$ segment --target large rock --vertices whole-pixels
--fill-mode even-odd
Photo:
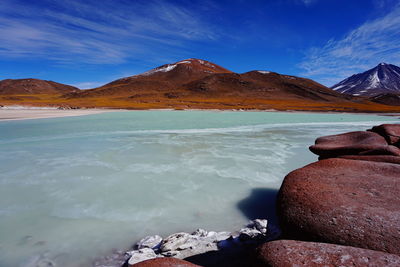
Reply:
[[[349,159],[356,160],[370,161],[379,162],[384,162],[389,163],[400,164],[400,158],[399,156],[383,155],[346,155],[344,156],[340,156],[339,158]]]
[[[186,261],[174,258],[158,258],[154,259],[148,260],[132,265],[130,266],[132,267],[201,267],[198,265],[196,265]]]
[[[369,131],[371,131],[377,133],[381,135],[386,139],[389,144],[394,144],[398,146],[400,146],[400,124],[381,124],[383,125],[375,126]]]
[[[400,257],[396,255],[371,250],[352,247],[321,243],[295,241],[289,240],[280,240],[266,243],[256,249],[256,266],[282,267],[293,266],[315,267],[320,266],[353,266],[362,267],[373,266],[377,267],[386,266],[391,267],[400,266]]]
[[[392,145],[389,145],[385,146],[377,148],[370,150],[364,151],[359,153],[359,155],[385,155],[400,156],[400,148],[397,147]]]
[[[324,158],[335,157],[343,155],[356,155],[362,152],[380,149],[385,149],[388,144],[385,139],[385,138],[378,134],[373,132],[363,131],[359,131],[355,132],[352,132],[341,134],[321,137],[316,140],[314,145],[309,148],[314,153]]]
[[[283,232],[288,238],[321,241],[377,250],[400,255],[400,166],[396,164],[342,159],[327,159],[312,164],[292,172],[286,176],[278,195],[278,214]]]

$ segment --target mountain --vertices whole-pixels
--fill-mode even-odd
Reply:
[[[208,61],[197,59],[188,59],[171,64],[164,65],[138,75],[122,78],[95,89],[81,91],[67,95],[68,98],[93,98],[106,97],[138,102],[149,101],[162,101],[168,99],[187,101],[192,98],[201,99],[210,99],[233,98],[240,102],[247,99],[302,99],[316,101],[342,101],[351,98],[345,96],[311,80],[267,71],[253,71],[241,74],[235,73]]]
[[[337,84],[330,88],[339,92],[356,96],[373,96],[385,93],[400,93],[400,67],[391,64],[381,63],[373,68],[365,72],[358,74],[353,75]]]
[[[98,88],[82,91],[76,94],[70,94],[69,97],[89,97],[112,96],[130,96],[139,94],[155,94],[161,92],[168,92],[182,86],[184,84],[199,79],[203,78],[212,74],[223,73],[232,73],[232,72],[222,67],[208,61],[199,59],[187,59],[171,64],[166,64],[143,73],[136,75],[119,79]]]
[[[206,109],[237,110],[241,109],[327,111],[354,112],[399,112],[400,106],[392,106],[393,97],[386,97],[376,100],[344,94],[326,87],[310,79],[281,74],[274,72],[258,70],[241,73],[235,73],[211,62],[199,59],[189,59],[163,65],[140,74],[119,79],[97,88],[86,90],[80,90],[76,88],[51,82],[32,79],[20,80],[5,80],[0,82],[0,105],[44,105],[71,108],[93,108],[100,107],[130,109]]]
[[[209,97],[218,98],[230,96],[244,99],[248,98],[257,99],[294,99],[310,100],[321,101],[342,100],[346,98],[342,95],[322,85],[311,80],[294,76],[284,75],[273,72],[265,71],[251,71],[242,74],[232,73],[217,74],[211,75],[195,81],[185,84],[184,88],[188,91]]]
[[[77,92],[80,90],[75,87],[51,81],[47,81],[38,79],[34,79],[28,78],[30,79],[7,79],[0,81],[0,95],[25,95],[48,94],[64,94],[73,92]]]

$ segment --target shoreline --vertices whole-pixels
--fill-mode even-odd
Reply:
[[[29,120],[34,119],[60,118],[65,117],[71,117],[91,115],[104,113],[111,112],[119,111],[121,110],[103,109],[81,109],[71,110],[49,109],[43,109],[25,108],[20,109],[0,109],[0,122],[7,121]]]
[[[91,115],[112,112],[139,111],[197,111],[220,112],[274,112],[297,113],[309,113],[332,114],[344,114],[367,115],[387,116],[392,117],[400,116],[400,113],[363,112],[350,112],[320,111],[292,110],[286,110],[284,111],[272,109],[265,110],[255,109],[248,110],[238,109],[166,109],[140,109],[136,110],[130,109],[95,108],[73,109],[61,109],[53,108],[33,107],[9,108],[5,108],[5,106],[0,109],[0,122],[5,121],[13,121],[22,120],[41,119],[54,118],[71,117]]]

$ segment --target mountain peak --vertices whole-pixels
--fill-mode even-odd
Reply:
[[[140,74],[119,79],[108,84],[116,84],[136,82],[142,82],[142,83],[155,80],[159,82],[168,82],[179,83],[184,81],[189,82],[194,80],[199,79],[212,74],[223,73],[232,73],[232,72],[220,66],[206,60],[193,58],[189,58],[173,63],[165,64],[147,71]]]
[[[356,96],[373,96],[384,93],[400,93],[400,68],[394,65],[382,62],[375,67],[369,70],[362,73],[356,74],[340,82],[332,87],[332,89],[342,93],[348,94]]]
[[[210,73],[208,74],[217,73],[230,73],[232,72],[220,66],[206,60],[193,58],[182,60],[174,63],[166,64],[160,66],[140,74],[125,78],[124,79],[136,78],[144,76],[150,76],[163,74],[188,72],[195,73]]]
[[[208,63],[209,64],[214,64],[205,60],[193,58],[188,58],[190,59],[185,59],[177,62],[174,64],[189,64],[196,63],[203,64],[203,65]]]

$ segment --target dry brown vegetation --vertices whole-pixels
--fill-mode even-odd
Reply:
[[[79,98],[67,99],[60,95],[5,95],[0,97],[0,105],[17,105],[40,106],[68,107],[89,108],[135,109],[139,110],[150,109],[198,109],[245,110],[271,110],[271,109],[283,111],[287,110],[302,111],[325,111],[348,112],[360,112],[389,113],[400,112],[400,106],[395,106],[383,105],[367,101],[357,102],[359,103],[345,101],[332,103],[294,99],[268,99],[246,98],[211,98],[187,97],[178,99],[165,97],[159,98],[155,98],[151,96],[134,98],[133,99],[102,97]]]

